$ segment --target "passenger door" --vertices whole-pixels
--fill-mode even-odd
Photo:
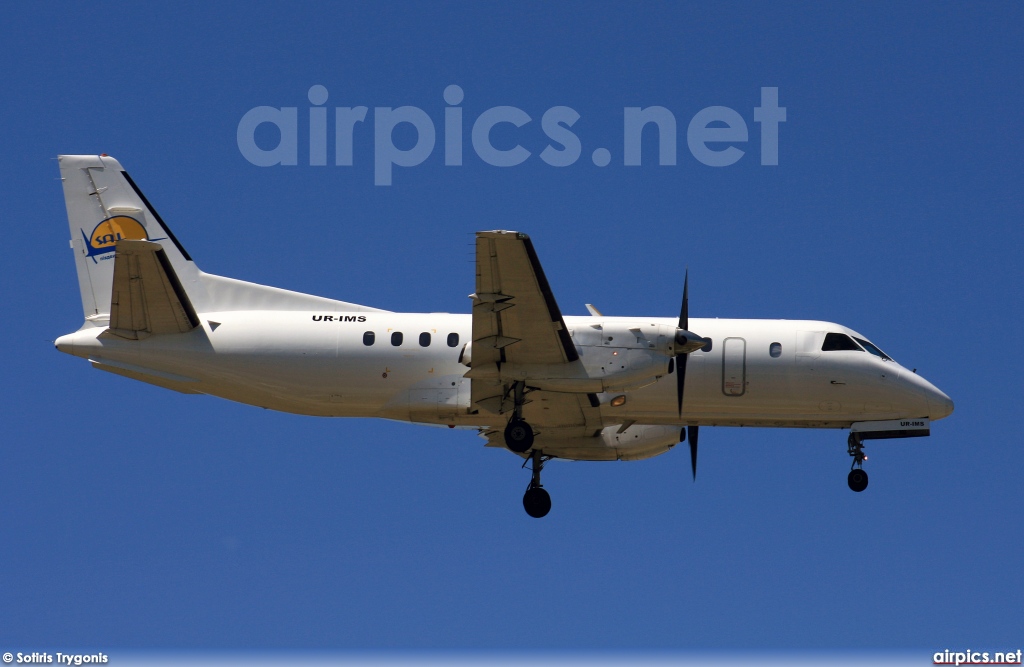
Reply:
[[[722,393],[727,396],[742,396],[746,390],[746,341],[742,338],[733,337],[723,340],[722,384]]]

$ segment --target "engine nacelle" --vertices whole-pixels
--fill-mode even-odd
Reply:
[[[497,384],[526,381],[529,386],[543,390],[577,393],[594,393],[635,390],[652,384],[669,372],[671,362],[677,354],[685,354],[705,346],[707,341],[693,333],[665,324],[641,324],[613,321],[574,330],[571,335],[579,355],[579,361],[568,364],[520,364],[512,362],[475,367],[472,363],[472,342],[467,342],[460,353],[459,363],[470,368],[464,377]]]
[[[592,437],[556,438],[549,440],[543,431],[536,437],[535,446],[543,448],[544,452],[561,458],[577,460],[637,460],[649,458],[664,453],[680,442],[681,430],[679,426],[633,424],[620,432],[620,426],[615,425],[604,428],[598,435]]]
[[[653,383],[668,373],[670,362],[677,354],[686,354],[705,346],[707,340],[693,333],[670,325],[653,323],[637,325],[635,321],[619,323],[608,320],[600,325],[576,331],[573,336],[582,361],[589,377],[601,380],[603,391],[617,391],[634,390]]]
[[[634,424],[619,434],[619,427],[614,426],[603,429],[601,436],[608,447],[614,449],[617,460],[639,460],[649,458],[664,453],[680,442],[681,432],[680,427],[663,425],[638,425]]]
[[[587,336],[580,336],[581,341],[587,339],[583,344],[593,344],[595,337],[599,340],[598,347],[625,347],[631,349],[642,349],[657,352],[667,357],[673,357],[680,354],[687,354],[705,346],[709,341],[695,333],[669,325],[661,324],[638,325],[634,323],[605,322],[599,329],[599,333],[588,332]]]

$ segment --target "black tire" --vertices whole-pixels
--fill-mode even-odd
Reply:
[[[848,484],[850,489],[855,492],[862,492],[868,487],[868,475],[863,469],[853,469],[848,476]]]
[[[540,487],[534,487],[527,490],[523,498],[523,505],[526,512],[533,518],[541,518],[547,515],[551,508],[551,501],[550,496],[546,490]]]
[[[506,445],[511,451],[518,453],[524,453],[531,449],[534,441],[534,436],[532,428],[528,423],[522,420],[511,420],[506,427],[504,434]]]

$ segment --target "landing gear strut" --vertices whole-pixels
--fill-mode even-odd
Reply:
[[[863,443],[860,437],[856,433],[851,433],[848,439],[848,454],[854,459],[851,465],[851,470],[848,476],[848,482],[849,488],[855,492],[862,492],[868,487],[868,474],[862,469],[863,463],[867,458],[863,451]]]
[[[505,428],[504,435],[506,446],[515,453],[525,453],[532,448],[534,440],[533,428],[522,418],[522,409],[524,404],[525,382],[515,382],[512,389],[514,404],[513,414]]]
[[[526,512],[533,518],[541,518],[549,513],[551,506],[550,494],[541,486],[540,474],[544,464],[552,457],[545,457],[539,450],[535,450],[531,453],[532,473],[531,480],[523,498],[523,505]]]

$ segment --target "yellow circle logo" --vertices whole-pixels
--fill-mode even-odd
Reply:
[[[148,239],[145,228],[134,218],[126,216],[114,216],[99,223],[93,231],[89,239],[89,256],[103,254],[114,251],[117,241],[123,239],[133,239],[144,240]]]

